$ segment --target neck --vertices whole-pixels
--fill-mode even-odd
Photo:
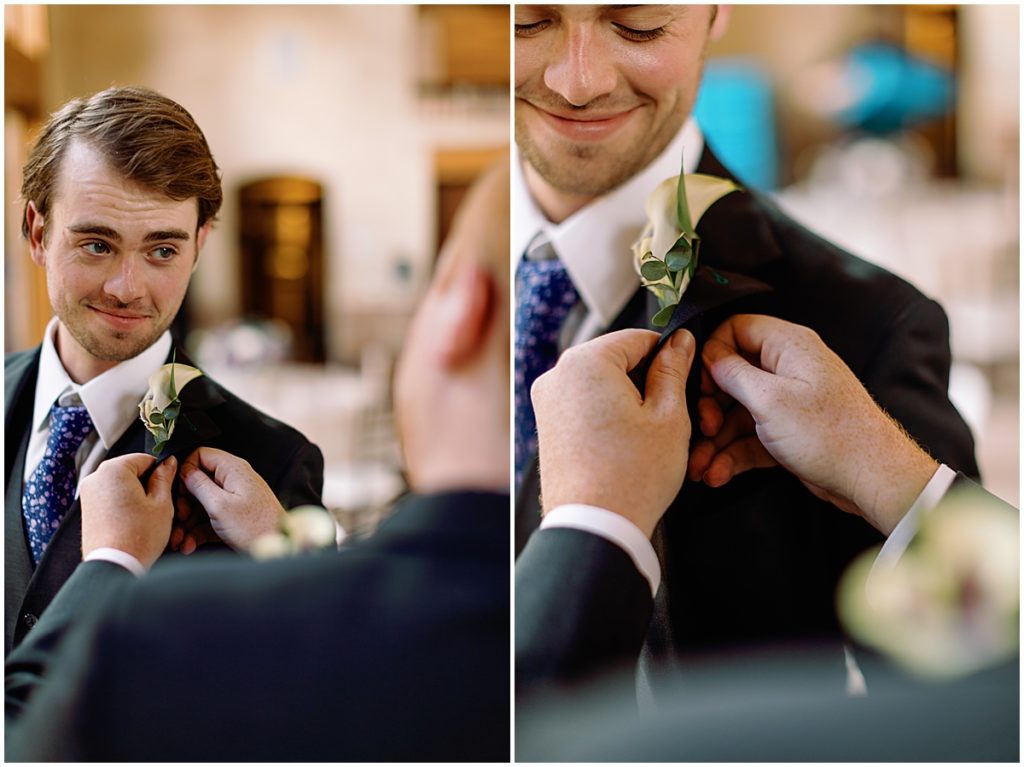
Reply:
[[[58,323],[55,339],[55,347],[60,361],[71,380],[78,384],[83,384],[116,366],[118,360],[103,360],[94,356],[84,349],[71,335],[62,323]]]
[[[524,160],[523,165],[525,182],[535,202],[548,220],[555,224],[560,223],[595,199],[594,195],[575,195],[560,191],[551,186],[533,167],[530,163]]]

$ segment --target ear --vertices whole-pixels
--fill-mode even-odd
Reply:
[[[197,230],[196,245],[196,253],[192,270],[193,274],[198,267],[200,254],[209,233],[212,227],[212,222],[209,221]]]
[[[43,215],[37,209],[33,201],[29,201],[26,206],[25,213],[25,219],[28,231],[27,237],[32,260],[40,267],[45,267],[45,249],[44,238],[45,220]]]
[[[711,26],[708,38],[712,41],[716,41],[722,38],[725,34],[728,28],[732,7],[731,5],[724,5],[718,4],[716,10],[716,14]]]
[[[470,361],[483,350],[491,320],[494,286],[490,275],[478,265],[467,263],[460,274],[450,283],[439,298],[441,303],[435,337],[439,339],[438,351],[443,365],[449,369],[458,367]]]

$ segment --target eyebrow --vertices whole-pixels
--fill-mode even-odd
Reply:
[[[121,236],[115,229],[99,224],[87,223],[73,225],[68,227],[69,231],[78,234],[90,234],[103,237],[118,242],[122,240]],[[150,231],[144,238],[145,243],[169,240],[189,241],[190,236],[186,231],[177,229]]]

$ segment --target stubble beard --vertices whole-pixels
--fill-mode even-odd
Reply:
[[[70,335],[81,348],[92,357],[101,361],[119,363],[133,358],[142,353],[155,343],[170,325],[177,312],[173,313],[144,330],[129,332],[106,329],[100,334],[93,329],[88,321],[88,313],[94,311],[84,304],[71,309],[66,305],[54,306],[58,318]]]

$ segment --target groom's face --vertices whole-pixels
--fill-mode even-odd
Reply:
[[[125,177],[111,165],[106,156],[88,143],[74,139],[61,158],[54,197],[45,219],[30,202],[29,244],[33,260],[46,270],[47,287],[53,310],[60,320],[57,342],[62,362],[76,380],[85,380],[143,352],[170,326],[183,300],[201,246],[210,226],[198,227],[198,205],[195,197],[177,201]]]
[[[517,5],[515,10],[516,140],[523,155],[547,184],[563,194],[595,196],[618,186],[652,161],[674,137],[693,108],[700,80],[707,41],[725,21],[716,19],[715,6],[640,5],[636,6]]]

